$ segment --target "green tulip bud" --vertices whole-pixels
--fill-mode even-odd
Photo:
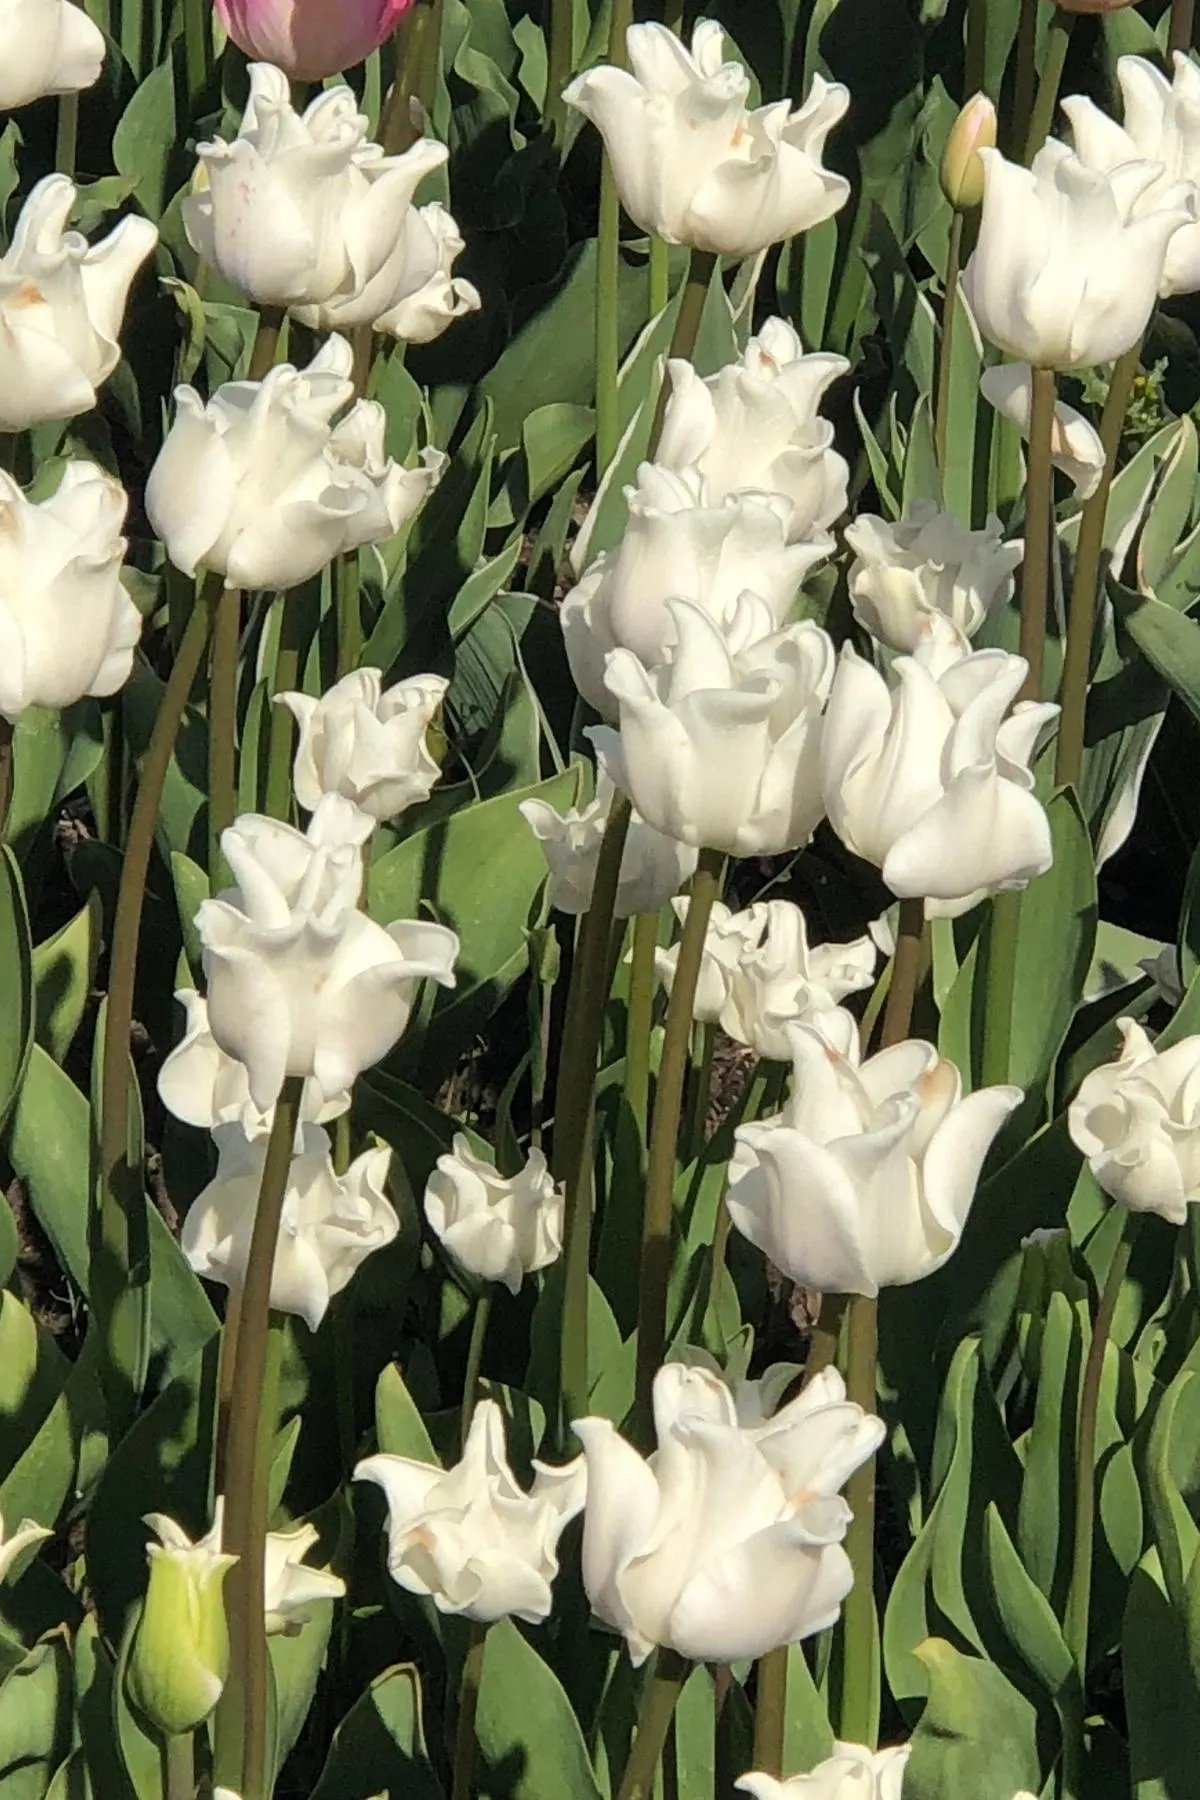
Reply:
[[[168,1735],[179,1735],[193,1729],[212,1713],[223,1687],[229,1664],[229,1640],[222,1592],[225,1576],[237,1559],[219,1552],[206,1540],[193,1544],[172,1519],[155,1513],[145,1518],[161,1542],[148,1545],[149,1583],[128,1666],[127,1681],[130,1698],[153,1725]]]
[[[977,93],[962,108],[948,136],[940,165],[940,180],[943,194],[957,212],[970,211],[982,203],[984,192],[984,167],[978,151],[995,146],[997,127],[995,107],[985,94]]]

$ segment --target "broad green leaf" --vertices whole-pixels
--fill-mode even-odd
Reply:
[[[1200,1691],[1190,1668],[1184,1616],[1168,1601],[1156,1555],[1151,1550],[1133,1574],[1128,1593],[1121,1647],[1122,1684],[1128,1728],[1130,1771],[1134,1800],[1184,1800],[1193,1791],[1200,1760]]]
[[[963,1655],[941,1637],[933,1636],[917,1646],[915,1652],[925,1670],[929,1699],[912,1738],[912,1753],[904,1775],[904,1800],[1002,1800],[1023,1790],[1040,1793],[1043,1779],[1038,1756],[1037,1713],[1031,1704],[993,1663]]]
[[[52,1776],[70,1750],[70,1722],[73,1709],[73,1679],[68,1635],[65,1631],[32,1648],[22,1663],[0,1682],[0,1784],[6,1800],[44,1800]]]
[[[47,1418],[64,1385],[70,1367],[50,1335],[12,1291],[0,1291],[0,1472],[11,1469]]]
[[[1110,581],[1110,593],[1119,618],[1137,647],[1196,718],[1200,718],[1200,621],[1149,595],[1139,595]]]
[[[440,1461],[430,1440],[419,1410],[413,1401],[399,1369],[395,1364],[390,1364],[380,1373],[375,1392],[375,1421],[378,1446],[381,1452],[438,1465]]]
[[[420,1678],[416,1668],[407,1664],[387,1669],[361,1694],[335,1731],[329,1753],[310,1800],[343,1800],[350,1794],[370,1795],[385,1791],[408,1800],[441,1800],[442,1790],[428,1759],[422,1719]]]
[[[36,1040],[56,1062],[62,1064],[79,1028],[95,976],[100,947],[102,910],[99,895],[93,890],[79,913],[55,934],[35,948],[31,959],[36,990]]]
[[[510,1619],[502,1619],[489,1629],[479,1696],[476,1730],[482,1755],[475,1788],[481,1800],[562,1800],[566,1793],[574,1800],[604,1800],[576,1716],[556,1676]]]
[[[1070,1577],[1075,1491],[1075,1455],[1079,1389],[1090,1336],[1087,1298],[1056,1292],[1049,1295],[1039,1342],[1035,1412],[1026,1447],[1017,1538],[1023,1563],[1060,1618],[1063,1614]]]
[[[985,1522],[985,1544],[989,1583],[996,1614],[1014,1650],[1044,1692],[1053,1700],[1061,1724],[1064,1745],[1073,1745],[1082,1740],[1083,1704],[1078,1673],[1054,1612],[1025,1569],[996,1506],[988,1506]]]

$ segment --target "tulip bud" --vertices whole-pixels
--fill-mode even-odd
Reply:
[[[148,1546],[149,1584],[128,1667],[128,1687],[134,1703],[159,1730],[174,1736],[191,1730],[208,1717],[219,1699],[228,1670],[229,1642],[222,1592],[225,1576],[237,1559],[215,1550],[206,1539],[193,1544],[172,1518],[153,1514],[146,1519],[161,1541]]]
[[[981,148],[993,148],[996,143],[997,125],[995,107],[985,94],[977,93],[962,108],[948,136],[940,164],[940,180],[943,193],[950,204],[957,212],[971,211],[982,203],[984,191],[984,169],[978,153]]]

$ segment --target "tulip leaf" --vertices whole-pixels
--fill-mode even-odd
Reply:
[[[1196,718],[1200,718],[1200,620],[1150,595],[1139,595],[1110,581],[1114,607],[1123,626],[1146,659]]]
[[[118,172],[135,185],[140,206],[151,219],[160,219],[168,199],[181,184],[187,170],[186,151],[176,119],[175,104],[176,78],[172,57],[151,71],[136,91],[117,126],[112,139],[112,159]]]
[[[375,1422],[378,1447],[385,1454],[402,1456],[436,1466],[441,1462],[430,1439],[420,1412],[411,1396],[398,1367],[393,1362],[380,1373],[375,1392]]]
[[[0,1469],[10,1470],[41,1428],[63,1388],[70,1367],[47,1330],[11,1291],[0,1292]]]
[[[477,1773],[476,1790],[480,1800],[560,1800],[567,1793],[575,1800],[604,1800],[576,1716],[558,1679],[509,1618],[493,1624],[488,1634],[478,1705],[477,1730],[483,1765]]]
[[[310,1800],[343,1800],[346,1795],[386,1791],[409,1800],[442,1800],[442,1790],[431,1766],[425,1744],[420,1677],[415,1666],[404,1664],[385,1669],[362,1693],[336,1729],[326,1761]]]
[[[32,707],[23,712],[14,730],[13,787],[4,836],[24,865],[33,845],[59,802],[86,780],[104,755],[96,702],[87,700],[59,711]]]
[[[1025,1569],[996,1507],[990,1504],[985,1517],[985,1544],[989,1585],[997,1616],[1019,1659],[1056,1706],[1064,1744],[1074,1744],[1083,1738],[1083,1698],[1074,1661],[1052,1608]]]
[[[1072,1555],[1075,1484],[1075,1443],[1079,1388],[1090,1334],[1087,1296],[1071,1297],[1056,1291],[1048,1297],[1041,1334],[1034,1419],[1026,1445],[1017,1537],[1024,1565],[1059,1617],[1063,1617]]]
[[[1186,1604],[1185,1581],[1200,1546],[1200,1534],[1187,1501],[1195,1494],[1197,1419],[1200,1408],[1200,1380],[1192,1369],[1184,1365],[1159,1401],[1146,1450],[1146,1481],[1148,1508],[1163,1584],[1174,1608],[1182,1612]]]
[[[6,844],[0,844],[0,965],[4,972],[4,1004],[0,1012],[0,1128],[9,1116],[23,1080],[33,1040],[34,1026],[34,983],[29,921],[20,869],[14,851]]]
[[[963,1800],[963,1795],[978,1796],[978,1800],[1001,1800],[1020,1791],[1041,1792],[1042,1778],[1038,1750],[1038,1722],[1035,1708],[994,1663],[964,1655],[936,1635],[918,1645],[915,1652],[925,1672],[930,1699],[912,1738],[912,1752],[904,1775],[904,1800]]]
[[[0,1784],[7,1800],[43,1800],[53,1774],[70,1750],[70,1733],[73,1708],[73,1680],[68,1633],[63,1631],[36,1645],[0,1685]]]
[[[78,1726],[96,1800],[110,1794],[122,1794],[124,1777],[117,1737],[114,1704],[115,1661],[103,1640],[95,1612],[88,1612],[75,1635],[74,1658]]]
[[[62,1064],[79,1028],[94,981],[100,948],[102,909],[99,895],[93,890],[79,913],[50,938],[33,949],[32,964],[36,990],[36,1040],[58,1064]]]
[[[1194,1790],[1196,1770],[1200,1763],[1200,1691],[1190,1665],[1184,1616],[1167,1598],[1157,1556],[1151,1550],[1131,1576],[1121,1641],[1122,1682],[1128,1728],[1130,1775],[1134,1800],[1182,1800]]]

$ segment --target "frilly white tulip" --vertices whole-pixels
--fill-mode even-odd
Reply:
[[[426,746],[425,733],[440,706],[449,682],[441,676],[424,675],[405,680],[384,691],[380,669],[359,668],[346,675],[318,699],[299,692],[278,692],[273,698],[290,709],[299,727],[299,739],[292,781],[299,804],[313,812],[324,794],[339,793],[376,821],[393,818],[428,797],[442,772]]]
[[[604,677],[620,713],[620,733],[597,732],[615,779],[650,824],[683,842],[740,856],[774,854],[806,844],[823,813],[819,790],[821,714],[832,680],[834,653],[828,634],[808,621],[770,635],[770,611],[752,594],[740,598],[727,634],[699,607],[686,601],[668,601],[677,641],[666,662],[648,670],[629,649],[611,651]]]
[[[1026,169],[992,148],[979,151],[985,167],[985,192],[978,243],[963,273],[963,290],[982,334],[1013,357],[1043,368],[1064,369],[1114,360],[1140,340],[1154,307],[1172,234],[1192,220],[1196,193],[1190,184],[1173,184],[1147,199],[1159,179],[1160,165],[1144,161],[1126,162],[1109,174],[1090,169],[1065,145],[1051,138]]]
[[[534,1462],[535,1480],[528,1494],[516,1483],[506,1457],[504,1416],[494,1401],[486,1400],[476,1406],[461,1461],[448,1471],[411,1459],[380,1453],[357,1464],[354,1479],[372,1481],[384,1491],[389,1513],[388,1569],[392,1579],[409,1592],[431,1596],[440,1613],[460,1614],[484,1623],[511,1615],[536,1624],[549,1616],[560,1532],[583,1509],[587,1478],[582,1457],[557,1468]]]
[[[1098,488],[1105,462],[1105,450],[1098,433],[1084,416],[1064,402],[1056,400],[1051,442],[1051,459],[1054,465],[1072,481],[1077,499],[1086,500]],[[1028,442],[1032,409],[1032,377],[1029,363],[1004,363],[983,371],[980,380],[980,390],[984,398],[1004,417],[1016,426]]]
[[[724,32],[714,20],[700,20],[693,33],[690,52],[668,28],[654,23],[630,27],[626,40],[630,71],[602,64],[575,78],[564,91],[564,100],[594,123],[603,137],[626,211],[645,232],[711,252],[745,257],[823,222],[845,205],[849,182],[820,165],[826,138],[850,105],[848,89],[815,75],[806,102],[794,113],[788,100],[747,112],[750,79],[740,63],[723,61]]]
[[[832,1755],[808,1773],[781,1780],[762,1773],[750,1773],[738,1780],[734,1786],[759,1800],[901,1800],[905,1766],[911,1753],[911,1744],[905,1744],[874,1751],[865,1746],[838,1741],[834,1743]]]
[[[130,214],[106,238],[93,245],[66,225],[76,199],[76,187],[65,175],[55,174],[42,178],[29,193],[16,223],[9,249],[0,259],[0,430],[18,431],[44,421],[70,418],[93,408],[99,388],[115,369],[120,357],[119,335],[131,282],[157,242],[157,228],[146,219]],[[0,85],[6,72],[5,58],[0,52]]]
[[[223,1594],[224,1579],[238,1558],[221,1553],[215,1540],[203,1539],[194,1545],[174,1519],[154,1512],[144,1519],[160,1541],[147,1545],[150,1579],[128,1662],[127,1681],[136,1704],[159,1730],[174,1735],[193,1730],[211,1713],[220,1697],[228,1671],[229,1641]]]
[[[1022,541],[1004,542],[1000,520],[992,514],[983,530],[972,531],[930,503],[917,500],[904,518],[892,524],[871,514],[860,514],[845,529],[846,542],[856,555],[847,579],[855,618],[875,637],[894,650],[911,654],[919,646],[922,622],[935,612],[947,617],[967,640],[974,636],[990,613],[1008,604],[1014,592],[1014,571],[1022,559]]]
[[[201,903],[195,921],[204,947],[209,1029],[219,1048],[246,1065],[251,1100],[262,1112],[275,1103],[286,1075],[312,1077],[326,1104],[392,1047],[405,1029],[423,976],[452,987],[459,942],[454,932],[429,921],[397,921],[385,928],[357,910],[363,865],[359,845],[321,842],[328,810],[349,805],[329,796],[317,811],[306,834],[276,820],[245,814],[222,834],[222,849],[237,886]]]
[[[825,531],[846,508],[849,466],[833,448],[833,428],[817,411],[826,388],[850,367],[844,358],[830,354],[804,355],[799,335],[787,321],[771,317],[748,343],[740,358],[703,380],[688,361],[674,358],[667,364],[672,389],[655,458],[666,469],[696,471],[702,478],[706,504],[717,505],[729,496],[748,490],[783,493],[793,506],[786,533],[793,544]]]
[[[967,653],[944,638],[953,629],[934,615],[917,655],[895,659],[893,687],[850,646],[844,646],[833,682],[821,743],[821,779],[830,822],[845,846],[879,867],[886,885],[900,898],[924,897],[936,912],[958,914],[992,891],[1022,887],[1052,864],[1049,824],[1028,766],[1043,726],[1058,714],[1055,705],[1013,702],[1026,674],[1025,660],[994,649]]]
[[[519,809],[542,848],[550,872],[549,895],[550,905],[568,914],[581,914],[590,907],[598,863],[614,791],[602,759],[594,797],[584,808],[573,808],[560,815],[545,801],[534,799],[521,802]],[[656,911],[672,897],[696,869],[696,852],[653,828],[635,813],[628,828],[620,867],[614,915],[619,920],[644,911]]]
[[[799,907],[785,900],[772,900],[731,915],[727,907],[715,905],[706,936],[694,1015],[697,1021],[719,1023],[729,1036],[770,1060],[791,1060],[788,1026],[841,1010],[838,1003],[847,995],[871,985],[877,952],[869,936],[847,944],[808,945],[806,921]],[[678,945],[656,951],[656,973],[670,992],[679,952]],[[686,919],[687,899],[673,903],[681,923]],[[837,1043],[844,1034],[838,1023],[833,1027]]]
[[[419,342],[434,336],[459,313],[477,308],[480,299],[469,283],[452,281],[449,267],[463,244],[452,219],[441,207],[416,210],[412,200],[424,177],[447,162],[448,149],[433,139],[420,140],[400,156],[388,156],[367,137],[367,123],[349,86],[322,90],[301,115],[291,106],[289,81],[282,69],[261,61],[250,66],[250,98],[235,141],[216,139],[197,146],[204,183],[183,201],[183,222],[193,249],[233,285],[260,304],[290,307],[303,322],[323,331],[369,325],[405,337],[404,324],[412,323]]]
[[[1137,204],[1139,214],[1174,203],[1175,184],[1181,181],[1200,183],[1200,68],[1186,54],[1177,51],[1173,57],[1174,77],[1170,83],[1154,65],[1139,56],[1123,56],[1117,60],[1117,77],[1124,103],[1124,129],[1083,96],[1068,96],[1060,103],[1071,124],[1075,152],[1087,167],[1107,174],[1141,158],[1159,168]],[[1192,293],[1200,289],[1200,222],[1193,222],[1176,231],[1168,241],[1159,292],[1164,296]]]
[[[1188,1204],[1200,1201],[1200,1036],[1190,1036],[1159,1052],[1142,1027],[1130,1019],[1121,1019],[1122,1049],[1117,1061],[1094,1070],[1085,1078],[1067,1112],[1071,1140],[1084,1155],[1098,1184],[1111,1198],[1135,1212],[1154,1212],[1176,1226],[1186,1222]]]
[[[298,1148],[290,1167],[271,1281],[270,1307],[302,1317],[311,1331],[317,1330],[333,1296],[346,1287],[363,1259],[396,1238],[400,1223],[384,1191],[390,1156],[387,1150],[371,1150],[358,1157],[340,1178],[334,1171],[328,1136],[319,1126],[304,1124],[298,1133]],[[239,1123],[214,1128],[219,1163],[215,1177],[190,1204],[179,1239],[185,1258],[196,1273],[240,1293],[244,1282],[268,1142],[265,1136],[249,1139]]]
[[[440,1156],[424,1190],[424,1210],[432,1231],[455,1261],[479,1280],[501,1282],[515,1296],[525,1276],[551,1265],[561,1255],[565,1200],[563,1190],[555,1185],[541,1149],[532,1149],[523,1169],[513,1177],[501,1177],[494,1164],[475,1152],[465,1134],[455,1133],[451,1152]]]
[[[1019,1088],[1003,1086],[981,1089],[964,1098],[959,1071],[930,1045],[913,1039],[891,1046],[859,1066],[856,1043],[841,1055],[818,1031],[804,1025],[792,1027],[793,1095],[780,1116],[738,1128],[725,1201],[734,1227],[793,1280],[820,1290],[876,1296],[881,1287],[914,1283],[940,1268],[955,1251],[969,1213],[983,1161],[999,1129],[1023,1097]]]
[[[127,507],[125,491],[98,466],[80,461],[67,464],[57,491],[41,502],[29,501],[12,477],[0,471],[0,715],[13,723],[28,706],[62,708],[87,695],[102,697],[115,693],[129,677],[142,618],[119,579],[127,540],[121,535]]]
[[[345,1596],[345,1582],[329,1569],[319,1569],[303,1563],[303,1558],[319,1539],[319,1531],[309,1522],[284,1533],[267,1532],[264,1553],[264,1617],[267,1636],[294,1636],[310,1621],[312,1605]],[[222,1544],[224,1525],[224,1496],[217,1496],[214,1508],[214,1523],[205,1537],[196,1541],[195,1549],[215,1553]],[[174,1530],[185,1545],[188,1541],[176,1525]]]
[[[700,607],[722,628],[731,620],[740,595],[749,589],[769,610],[768,630],[784,622],[805,576],[833,547],[825,533],[806,543],[788,543],[792,505],[782,493],[747,492],[728,495],[718,504],[707,504],[703,480],[693,468],[678,472],[647,462],[639,468],[637,486],[626,490],[629,520],[618,546],[598,556],[564,599],[559,613],[572,674],[584,699],[607,719],[615,716],[612,698],[605,688],[605,657],[618,646],[632,651],[647,667],[662,661],[676,639],[669,603],[681,597]]]
[[[843,1379],[830,1368],[770,1421],[748,1429],[738,1426],[734,1398],[718,1375],[670,1362],[654,1376],[653,1401],[658,1450],[647,1461],[626,1443],[609,1420],[593,1417],[573,1422],[587,1459],[588,1494],[582,1552],[584,1585],[595,1614],[623,1635],[636,1667],[660,1644],[690,1659],[720,1662],[756,1657],[833,1625],[853,1580],[841,1541],[851,1514],[838,1492],[855,1469],[875,1453],[885,1433],[882,1423],[845,1399]]]
[[[5,0],[0,9],[0,110],[15,110],[45,96],[76,93],[92,86],[98,80],[107,50],[103,33],[80,7],[67,0]]]
[[[269,1133],[275,1108],[260,1110],[251,1100],[246,1067],[219,1048],[209,1028],[207,1001],[193,989],[178,989],[173,997],[184,1007],[186,1018],[184,1036],[165,1058],[156,1081],[159,1095],[171,1115],[197,1128],[212,1131],[219,1125],[238,1124],[249,1139]],[[299,1114],[302,1123],[324,1123],[348,1110],[352,1100],[348,1088],[325,1098],[311,1077],[305,1084]]]
[[[53,1535],[51,1530],[28,1518],[22,1519],[15,1531],[6,1535],[2,1515],[0,1515],[0,1582],[6,1580],[31,1548]]]
[[[146,510],[173,563],[190,576],[202,564],[241,588],[290,588],[314,575],[341,552],[391,537],[412,518],[440,478],[448,460],[441,451],[425,449],[418,468],[402,469],[383,453],[385,413],[375,402],[358,401],[338,426],[330,422],[353,395],[351,347],[344,338],[332,337],[303,372],[287,364],[274,366],[261,381],[222,384],[206,404],[190,386],[176,388],[177,415],[148,478]]]

